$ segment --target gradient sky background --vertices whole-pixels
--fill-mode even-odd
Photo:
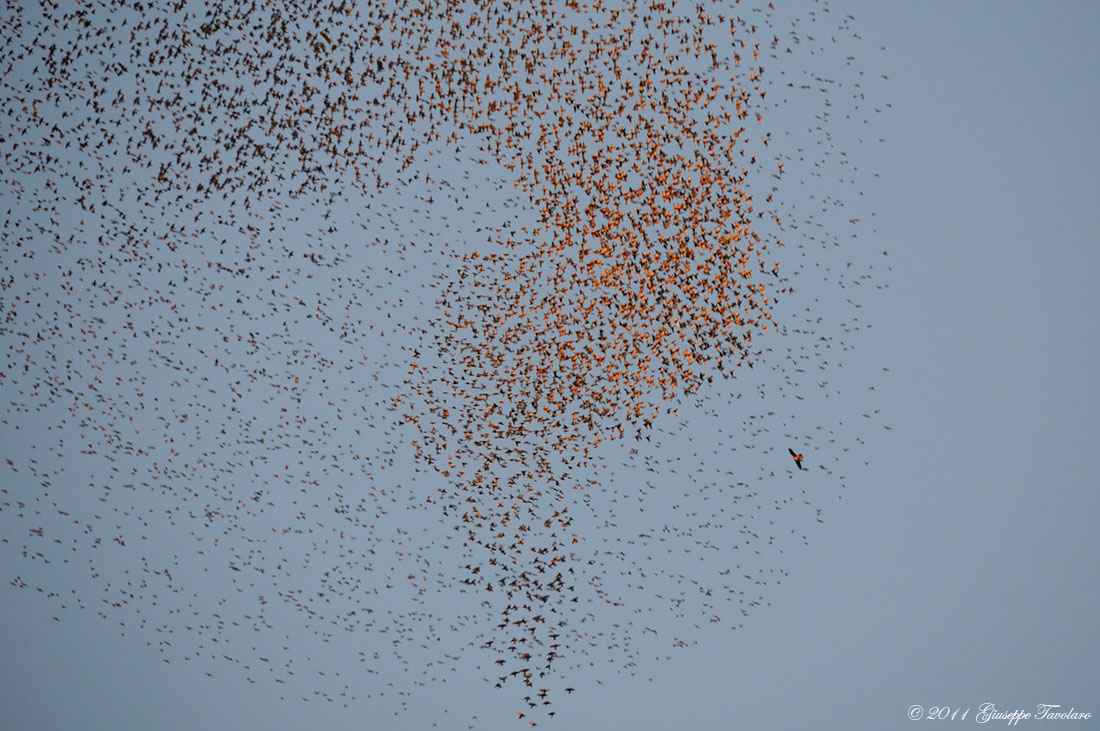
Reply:
[[[865,193],[876,233],[863,233],[859,246],[889,254],[876,269],[889,288],[869,300],[860,319],[871,323],[844,362],[860,376],[873,374],[879,416],[853,433],[865,438],[870,466],[847,473],[846,488],[810,541],[784,551],[785,579],[738,632],[712,630],[694,645],[630,674],[578,677],[576,694],[558,702],[555,728],[818,729],[913,728],[905,713],[911,705],[1033,710],[1041,702],[1093,712],[1092,721],[1059,722],[1073,728],[1100,728],[1100,539],[1096,530],[1100,493],[1094,473],[1100,403],[1100,241],[1100,144],[1096,134],[1100,111],[1100,9],[1093,3],[966,2],[878,3],[834,2],[834,13],[853,13],[863,39],[887,50],[865,63],[890,78],[880,94],[894,109],[876,118],[873,133],[886,141],[860,150],[862,166],[882,175]],[[194,664],[164,664],[139,631],[120,632],[90,613],[68,612],[55,623],[56,606],[34,592],[8,587],[7,578],[27,571],[5,545],[0,628],[0,726],[7,728],[399,728],[450,727],[512,728],[513,704],[471,670],[413,695],[409,712],[397,717],[363,699],[349,707],[278,699],[281,690],[266,681],[253,685],[225,672],[208,679]]]

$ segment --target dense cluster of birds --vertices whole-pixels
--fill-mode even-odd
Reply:
[[[873,267],[835,259],[862,257],[857,237],[840,243],[839,225],[859,226],[857,170],[833,138],[840,108],[857,128],[870,117],[862,75],[851,81],[854,57],[831,58],[825,38],[860,38],[822,2],[799,17],[727,2],[564,2],[283,0],[271,3],[46,1],[36,7],[10,7],[0,22],[3,254],[0,289],[5,477],[0,480],[2,543],[27,566],[10,583],[142,629],[167,659],[218,658],[286,684],[305,665],[329,702],[393,693],[406,705],[412,688],[438,680],[473,649],[491,685],[520,687],[524,724],[555,716],[552,700],[597,653],[634,672],[645,647],[659,657],[705,623],[738,625],[785,573],[773,562],[788,534],[801,540],[823,507],[802,484],[783,493],[776,473],[843,484],[837,467],[849,449],[828,426],[803,427],[813,399],[841,395],[825,378],[860,326],[854,314],[836,325],[822,299],[862,307],[853,289],[874,287]],[[295,650],[309,633],[328,646],[352,647],[371,678],[348,678]],[[726,460],[737,450],[769,458],[754,486]],[[791,180],[818,192],[799,194],[820,209],[802,214],[786,191]],[[279,638],[240,651],[242,627]],[[798,301],[809,291],[801,321],[778,304]],[[802,413],[777,414],[789,394]]]

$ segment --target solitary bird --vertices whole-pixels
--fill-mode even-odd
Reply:
[[[801,453],[797,453],[792,449],[788,448],[789,453],[790,453],[799,469],[801,470],[806,469],[802,466],[802,462],[804,457]]]

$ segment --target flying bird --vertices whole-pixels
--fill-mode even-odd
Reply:
[[[668,448],[688,420],[724,422],[738,395],[721,386],[761,361],[786,377],[769,385],[765,410],[807,394],[797,375],[845,350],[843,336],[811,338],[826,308],[775,308],[801,270],[785,271],[804,256],[845,286],[825,219],[798,220],[783,191],[805,174],[825,181],[828,160],[844,160],[824,119],[803,142],[791,142],[770,111],[803,90],[839,118],[835,104],[865,96],[825,78],[797,85],[780,45],[820,67],[825,38],[852,33],[848,19],[807,34],[756,8],[746,17],[654,4],[630,9],[484,0],[280,1],[280,12],[236,14],[205,0],[158,5],[131,18],[117,14],[115,0],[83,0],[74,11],[41,8],[0,24],[0,64],[16,76],[0,89],[6,215],[0,223],[0,336],[16,344],[0,352],[0,422],[19,428],[49,418],[52,441],[26,447],[5,439],[1,543],[21,546],[26,561],[69,567],[98,590],[48,593],[30,573],[13,584],[100,614],[155,613],[160,652],[273,671],[272,683],[301,685],[303,701],[380,695],[396,678],[346,680],[334,671],[295,674],[323,627],[359,633],[358,660],[371,668],[390,655],[405,666],[450,633],[452,654],[428,657],[407,682],[425,686],[462,651],[485,652],[527,704],[516,719],[554,717],[555,694],[599,647],[633,669],[646,643],[625,607],[688,616],[686,588],[713,621],[739,622],[786,573],[768,564],[729,580],[665,571],[652,558],[678,547],[698,570],[696,547],[773,545],[781,531],[758,527],[747,505],[766,493],[776,511],[802,497],[765,492],[718,469],[704,478],[731,498],[707,514],[704,497],[657,535],[628,512],[644,495],[617,492],[615,443],[635,445],[620,466],[646,469],[645,490],[685,489],[682,459],[694,459],[691,483],[710,467],[709,455]],[[710,429],[716,456],[740,438],[745,476],[761,434],[802,420],[766,410],[732,434]],[[276,634],[270,613],[290,610],[301,617],[296,633]],[[469,618],[447,599],[477,593],[485,612]],[[627,551],[612,528],[588,530],[596,516],[635,534]],[[238,626],[264,640],[229,653]],[[91,508],[70,497],[77,482],[97,493]],[[729,576],[728,551],[706,551],[717,562],[713,575]],[[804,222],[811,233],[784,244],[779,234]],[[187,585],[202,569],[220,572],[219,582]],[[774,479],[767,449],[755,480]]]

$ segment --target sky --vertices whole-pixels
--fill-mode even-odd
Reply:
[[[861,170],[858,187],[810,177],[787,203],[802,211],[816,205],[809,195],[851,197],[848,211],[859,211],[858,237],[848,240],[847,215],[821,214],[825,226],[845,232],[839,248],[786,245],[796,291],[787,314],[809,305],[827,321],[814,334],[844,335],[845,350],[825,377],[838,388],[832,401],[754,388],[773,376],[750,373],[703,393],[639,450],[666,465],[655,487],[644,489],[621,444],[608,446],[592,516],[615,516],[615,526],[585,525],[602,547],[652,525],[700,526],[692,514],[731,497],[666,466],[752,472],[757,506],[797,495],[821,509],[822,524],[810,512],[779,511],[785,541],[753,565],[727,550],[705,556],[706,568],[743,562],[752,576],[783,570],[735,631],[670,612],[627,588],[660,641],[635,628],[636,666],[624,667],[624,653],[597,642],[568,676],[576,691],[555,699],[556,717],[538,721],[541,727],[664,729],[910,728],[912,707],[970,709],[968,725],[985,702],[1007,712],[1047,703],[1092,713],[1092,720],[1055,722],[1100,727],[1098,638],[1100,542],[1094,527],[1100,504],[1090,457],[1097,439],[1100,252],[1097,247],[1100,147],[1096,135],[1099,12],[1093,4],[833,2],[832,15],[852,14],[874,114],[869,123],[828,122]],[[356,672],[358,647],[375,648],[378,633],[338,633],[327,640],[284,607],[271,609],[269,632],[243,626],[216,633],[241,658],[287,644],[299,673],[281,686],[227,661],[178,657],[197,636],[179,629],[184,619],[138,603],[100,617],[33,590],[38,584],[91,597],[101,588],[84,568],[46,567],[21,555],[29,527],[10,506],[0,513],[0,566],[4,568],[0,726],[8,728],[516,728],[516,690],[484,681],[491,658],[469,651],[422,676],[423,655],[384,656],[370,678]],[[238,621],[255,601],[220,560],[183,563],[177,597]],[[401,271],[363,301],[404,296],[400,317],[427,316],[428,305],[415,288],[434,273],[429,256],[367,248],[348,254],[348,264]],[[640,543],[623,549],[628,560],[648,557],[657,587],[675,587],[705,559]],[[838,448],[811,441],[804,476],[786,458],[784,429],[810,434],[821,423],[854,452],[835,455],[844,477],[820,469]],[[0,438],[2,454],[23,466],[49,423],[8,411]],[[92,498],[77,489],[90,469],[70,447],[50,497],[80,516],[96,509]],[[497,183],[508,171],[452,163],[440,177],[468,175],[490,218],[507,208]],[[439,617],[477,600],[442,586],[424,599],[382,593],[378,611],[410,606]],[[762,421],[772,431],[745,436],[736,394],[801,423]],[[415,473],[405,445],[377,486],[434,485],[435,477]],[[393,550],[438,529],[434,514],[398,509],[389,519],[415,534]],[[875,286],[838,290],[822,267],[850,260]],[[163,541],[129,539],[147,554],[179,552],[193,538],[162,525]],[[439,219],[390,207],[392,232],[435,226]],[[312,694],[315,682],[329,688],[357,684],[357,700],[328,703]],[[5,473],[0,482],[24,496],[36,488],[25,472]],[[632,605],[593,620],[613,639],[613,622],[630,622]],[[183,498],[153,490],[132,492],[158,510]],[[304,321],[298,332],[322,354],[335,345]],[[802,128],[804,107],[776,111],[778,127]],[[434,544],[423,556],[443,568],[460,559]],[[462,628],[437,641],[458,653],[473,630]],[[121,551],[96,568],[105,575],[132,565]],[[358,393],[356,376],[342,376],[331,392]],[[456,230],[481,223],[447,208]],[[21,256],[6,233],[5,264]],[[177,629],[167,653],[158,626]],[[684,636],[687,646],[669,649],[668,636]],[[19,197],[6,181],[5,210]],[[308,587],[317,562],[297,574]],[[339,210],[333,218],[354,225],[354,214]],[[600,558],[612,584],[614,558]],[[338,682],[315,675],[340,670]],[[409,345],[395,339],[387,354]]]

